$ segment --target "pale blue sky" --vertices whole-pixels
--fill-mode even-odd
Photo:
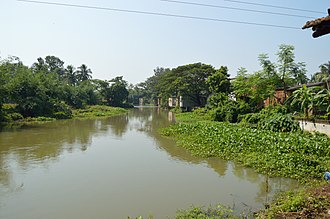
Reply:
[[[122,75],[130,83],[136,84],[153,75],[153,71],[157,66],[173,68],[181,65],[198,62],[210,64],[217,68],[223,65],[227,66],[231,75],[235,77],[238,67],[244,67],[251,73],[260,69],[257,58],[260,53],[268,53],[272,61],[276,61],[276,53],[280,44],[289,44],[295,46],[296,62],[306,62],[309,75],[319,70],[318,66],[330,60],[330,34],[313,40],[311,30],[290,29],[188,19],[100,10],[68,7],[21,2],[14,0],[0,0],[1,11],[0,16],[0,57],[5,58],[9,55],[19,56],[24,64],[30,66],[39,57],[54,55],[65,61],[65,65],[71,64],[77,67],[84,63],[93,70],[92,78],[109,79]],[[157,0],[46,0],[52,2],[131,10],[212,18],[287,26],[301,28],[309,18],[281,16],[215,8],[165,2]],[[279,0],[275,1],[267,0],[241,0],[243,1],[319,11],[325,13],[321,14],[288,10],[241,4],[223,0],[184,0],[189,2],[267,11],[314,17],[326,16],[330,4],[329,0]]]

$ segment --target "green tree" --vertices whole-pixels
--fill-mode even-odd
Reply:
[[[127,81],[123,80],[123,79],[122,75],[111,80],[109,81],[113,83],[110,86],[108,95],[109,97],[108,101],[109,105],[118,107],[119,106],[124,106],[124,103],[128,101],[127,100],[129,93],[126,87],[127,87],[128,84]]]
[[[212,94],[208,99],[209,105],[208,107],[212,109],[216,109],[218,113],[217,114],[214,119],[218,121],[225,121],[226,114],[220,113],[218,112],[224,112],[226,107],[228,109],[231,102],[229,99],[229,94],[231,85],[229,79],[228,68],[224,66],[221,66],[220,69],[206,79],[206,83],[209,87],[209,89]],[[228,121],[231,119],[227,119]]]
[[[59,58],[55,56],[46,56],[45,58],[45,62],[48,68],[48,70],[50,73],[54,73],[58,75],[60,78],[63,77],[65,71],[64,68],[64,62]]]
[[[166,84],[168,83],[167,79],[170,74],[170,69],[168,68],[158,67],[152,71],[154,71],[154,72],[153,76],[149,77],[146,81],[138,84],[135,89],[140,95],[139,98],[141,97],[147,100],[147,102],[153,103],[157,103],[158,98],[160,97],[164,97],[164,100],[166,95],[163,94],[168,94],[169,92],[166,88]]]
[[[129,94],[128,97],[128,102],[134,105],[139,105],[139,99],[142,98],[143,98],[145,104],[155,103],[156,98],[157,100],[157,96],[155,93],[151,93],[151,89],[150,91],[147,87],[147,85],[145,81],[134,86],[135,85],[131,84],[128,87]]]
[[[271,80],[271,81],[275,86],[276,87],[280,87],[281,85],[281,83],[279,75],[277,74],[276,65],[277,64],[273,63],[269,60],[269,56],[266,54],[263,53],[259,55],[258,58],[259,63],[262,68],[262,72],[263,78],[266,78]]]
[[[85,64],[83,64],[79,67],[78,68],[77,73],[77,77],[78,81],[86,81],[92,78],[91,74],[92,74],[91,68],[90,70]]]
[[[159,104],[164,107],[164,106],[168,106],[168,101],[167,101],[169,97],[175,97],[179,96],[179,94],[177,82],[176,79],[179,77],[171,70],[169,70],[160,75],[155,78],[157,80],[153,81],[155,87],[154,87],[158,98],[159,98],[163,101]]]
[[[233,82],[233,91],[237,99],[243,100],[249,104],[254,109],[253,111],[263,108],[263,101],[270,97],[274,96],[275,90],[274,79],[276,82],[276,76],[270,76],[269,72],[263,71],[258,71],[252,74],[247,74],[246,69],[240,68],[237,74],[236,78]]]
[[[100,97],[97,93],[95,84],[93,84],[93,82],[89,80],[85,81],[83,81],[79,83],[77,87],[77,91],[78,97],[83,104],[83,106],[88,105],[96,105],[101,103]]]
[[[277,53],[278,61],[277,63],[270,62],[268,54],[261,54],[258,56],[258,60],[262,69],[252,74],[248,74],[246,69],[240,68],[235,79],[234,79],[232,84],[234,93],[237,98],[243,100],[248,103],[253,111],[259,110],[264,106],[264,101],[268,98],[278,98],[274,95],[277,88],[283,88],[285,94],[284,102],[287,94],[287,88],[293,85],[307,83],[308,81],[306,73],[305,63],[301,62],[295,63],[294,47],[290,45],[280,45]]]
[[[37,62],[35,62],[32,66],[33,71],[36,73],[40,72],[47,73],[48,73],[48,67],[43,58],[39,57],[37,60]]]
[[[231,86],[229,78],[228,69],[226,66],[221,66],[219,70],[218,70],[213,74],[207,78],[206,82],[209,87],[210,91],[214,93],[227,93],[227,95],[230,91],[230,86]]]
[[[297,62],[299,63],[294,63],[292,67],[292,73],[291,73],[293,77],[294,78],[296,83],[301,84],[305,84],[309,82],[309,80],[307,76],[306,75],[307,71],[306,68],[306,64],[302,62]]]
[[[17,110],[25,117],[32,117],[43,116],[56,117],[60,113],[62,118],[66,118],[71,117],[71,111],[64,102],[61,101],[65,98],[64,88],[64,84],[58,78],[55,74],[45,74],[42,72],[34,73],[32,69],[26,66],[22,65],[16,69],[15,76],[11,78],[8,82],[9,102],[17,104]]]
[[[8,58],[10,59],[4,60],[0,60],[0,122],[5,121],[5,116],[3,110],[3,105],[8,97],[8,87],[7,85],[10,78],[14,75],[13,72],[21,64],[20,60],[12,57]]]
[[[0,62],[0,121],[4,120],[4,114],[2,110],[3,103],[12,103],[17,105],[15,109],[25,117],[45,116],[59,118],[70,118],[72,113],[68,105],[72,107],[80,108],[86,105],[93,105],[101,103],[101,95],[95,83],[90,79],[91,70],[85,65],[80,66],[78,70],[80,82],[78,84],[77,75],[75,69],[72,65],[68,65],[65,69],[63,68],[64,62],[55,56],[46,56],[46,59],[38,58],[31,68],[26,66],[16,57],[11,57]]]
[[[77,74],[74,66],[72,65],[68,65],[65,70],[64,78],[66,79],[69,84],[74,86],[75,84],[76,86],[77,80]]]
[[[193,64],[183,65],[171,70],[171,78],[175,78],[174,81],[167,81],[170,83],[166,83],[167,89],[175,91],[176,96],[182,96],[187,97],[193,102],[195,106],[202,106],[206,104],[207,99],[210,94],[209,86],[206,82],[207,78],[214,74],[215,70],[213,66],[201,63],[195,63]]]
[[[330,80],[330,61],[327,61],[329,62],[323,64],[319,66],[320,69],[321,70],[313,75],[312,76],[311,81],[315,82],[319,82],[328,81]]]
[[[27,116],[42,116],[45,112],[45,108],[48,103],[47,98],[44,87],[41,84],[41,82],[36,75],[31,72],[26,66],[21,66],[23,67],[18,68],[16,72],[16,76],[10,80],[8,85],[10,94],[10,98],[12,102],[18,104],[17,108],[22,115],[26,117]]]
[[[249,85],[247,85],[249,74],[248,76],[247,70],[246,68],[242,68],[242,67],[238,69],[237,74],[237,75],[233,81],[232,85],[233,87],[233,91],[236,97],[242,99],[246,99],[251,96],[251,86]]]
[[[295,61],[294,46],[290,45],[285,45],[283,44],[279,46],[279,50],[277,54],[279,63],[278,66],[278,74],[282,83],[282,86],[284,90],[284,102],[286,99],[288,86],[295,84],[293,83],[302,82],[307,82],[306,72],[304,63],[300,62],[296,64]]]

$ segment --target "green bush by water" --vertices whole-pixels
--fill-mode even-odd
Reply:
[[[325,170],[330,166],[329,156],[330,158],[330,138],[323,135],[298,132],[284,133],[258,129],[253,129],[234,124],[205,121],[193,123],[180,123],[162,130],[163,135],[175,137],[179,145],[190,151],[193,155],[203,157],[218,157],[239,162],[246,166],[255,168],[259,172],[275,176],[279,176],[288,177],[301,180],[312,179],[321,179]]]
[[[181,209],[176,212],[176,214],[175,219],[226,219],[245,219],[250,218],[250,217],[242,215],[235,215],[232,209],[228,207],[219,204],[215,206],[204,207],[198,206],[191,206],[190,208],[186,209]],[[135,219],[144,219],[142,218],[144,217],[140,216],[139,217],[135,217]],[[148,216],[147,219],[153,219],[153,216]],[[128,219],[134,219],[129,217],[128,217]]]
[[[113,107],[101,105],[96,105],[94,106],[89,106],[83,109],[81,109],[73,110],[74,119],[75,118],[85,118],[102,117],[106,117],[118,115],[128,112],[128,110],[121,108],[117,107]]]

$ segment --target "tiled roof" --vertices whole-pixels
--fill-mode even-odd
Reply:
[[[323,86],[326,84],[323,82],[317,82],[316,83],[312,83],[304,84],[308,87]],[[291,91],[296,90],[302,87],[304,85],[297,85],[292,87],[291,87],[286,90],[290,91],[291,89]]]
[[[312,35],[315,39],[316,38],[323,35],[328,34],[330,33],[330,9],[328,9],[328,16],[316,19],[311,21],[307,21],[305,25],[301,28],[304,29],[312,27],[313,32],[314,31]]]

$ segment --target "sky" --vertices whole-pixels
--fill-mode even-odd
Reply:
[[[243,0],[239,1],[223,0],[185,0],[181,1],[203,5],[196,5],[157,0],[39,0],[46,2],[104,8],[117,10],[105,10],[26,2],[14,0],[0,0],[0,57],[17,56],[25,65],[30,66],[40,57],[44,58],[48,55],[54,55],[65,62],[65,66],[70,65],[79,66],[85,63],[92,71],[92,78],[97,79],[108,80],[120,76],[133,85],[142,82],[154,74],[153,70],[158,67],[173,68],[183,65],[199,62],[212,65],[217,69],[221,66],[227,66],[232,77],[236,75],[238,68],[243,67],[252,73],[261,69],[258,60],[258,55],[262,53],[268,54],[271,61],[277,62],[276,54],[280,44],[294,45],[295,49],[296,62],[305,62],[307,66],[308,76],[318,71],[320,65],[330,61],[330,34],[314,39],[310,28],[302,31],[301,27],[309,20],[326,16],[330,4],[329,0],[276,0]],[[133,11],[217,19],[217,21],[184,18],[128,12]],[[224,22],[224,20],[289,27],[291,28],[245,24],[241,23]],[[304,10],[292,10],[280,8],[262,6],[256,4],[264,4]],[[290,16],[252,12],[248,10],[254,10],[286,14]],[[238,8],[242,10],[229,9],[220,7],[227,7]],[[211,7],[205,5],[215,5],[219,7]],[[316,12],[303,11],[311,10]]]

